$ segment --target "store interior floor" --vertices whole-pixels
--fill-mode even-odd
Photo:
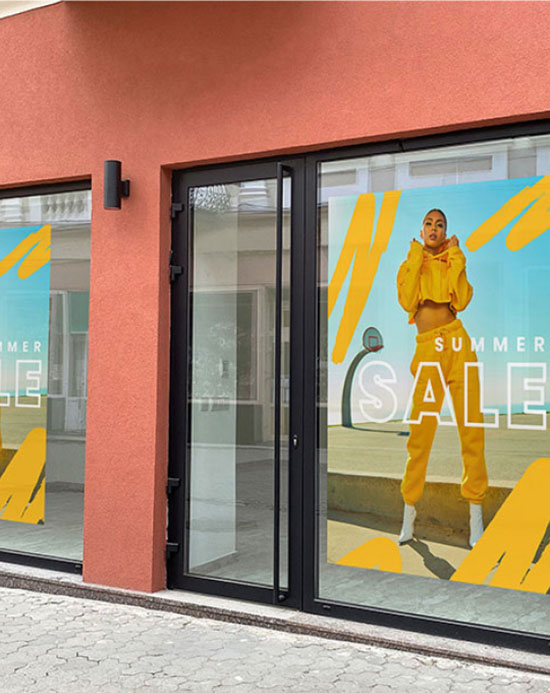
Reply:
[[[82,485],[72,484],[46,483],[45,522],[37,525],[20,522],[0,521],[0,550],[22,552],[72,560],[81,562],[83,553],[83,508],[84,494]]]
[[[274,473],[271,447],[258,446],[254,448],[250,446],[239,450],[236,471],[236,524],[235,549],[234,553],[196,568],[194,572],[198,575],[233,580],[266,586],[273,585],[273,555],[274,533],[273,490]],[[288,487],[288,469],[286,457],[282,455],[281,467],[280,544],[280,585],[283,590],[287,584],[288,556],[288,498],[285,491]],[[208,533],[223,531],[227,528],[213,526],[205,529],[200,538],[200,528],[194,528],[197,541],[208,541]]]
[[[327,527],[327,542],[328,560],[322,560],[319,582],[320,596],[338,601],[423,615],[438,618],[548,635],[550,631],[550,595],[448,581],[470,551],[466,533],[419,526],[414,540],[398,548],[402,559],[402,574],[336,564],[347,553],[376,537],[386,537],[396,542],[400,528],[398,524],[378,530],[375,518],[356,517],[351,514],[330,512]],[[492,578],[497,565],[487,578]]]
[[[360,606],[369,606],[449,620],[550,635],[550,599],[545,595],[448,581],[468,551],[466,532],[440,530],[434,534],[433,528],[419,527],[418,538],[400,549],[403,556],[403,570],[401,574],[336,565],[336,561],[353,549],[375,536],[387,536],[396,540],[399,529],[398,523],[378,525],[367,518],[344,513],[326,512],[326,489],[321,484],[320,545],[319,597]],[[265,585],[272,585],[273,544],[272,461],[264,458],[237,464],[237,549],[234,554],[197,569],[197,574]],[[281,561],[286,569],[286,557],[283,542]],[[286,527],[286,505],[282,514],[282,527]]]
[[[348,552],[375,536],[387,536],[395,541],[399,528],[398,524],[359,514],[326,511],[326,487],[321,483],[321,511],[319,515],[320,545],[319,597],[339,602],[387,609],[437,618],[550,635],[550,599],[545,595],[453,582],[448,579],[468,552],[466,532],[439,532],[419,526],[416,540],[401,548],[403,572],[399,574],[335,564]],[[197,569],[197,574],[270,586],[273,578],[273,464],[268,450],[259,448],[254,455],[248,450],[237,467],[236,510],[236,552]],[[83,487],[54,484],[47,485],[45,525],[36,525],[14,522],[0,522],[0,550],[20,551],[81,561],[82,554]],[[287,571],[287,546],[288,506],[285,490],[287,486],[287,462],[283,459],[281,481],[282,494],[281,519],[281,587],[285,587]],[[206,530],[205,541],[209,531],[220,531],[215,526]],[[326,478],[326,465],[320,476]]]

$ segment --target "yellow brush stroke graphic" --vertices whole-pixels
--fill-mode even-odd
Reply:
[[[533,240],[550,229],[550,176],[546,175],[532,186],[527,186],[509,200],[496,212],[478,227],[467,239],[465,245],[472,252],[476,251],[487,243],[511,222],[524,212],[508,233],[506,240],[506,245],[509,250],[514,251],[520,250]]]
[[[0,276],[4,275],[10,269],[23,258],[17,272],[20,279],[26,279],[40,269],[50,261],[51,253],[51,225],[44,225],[38,231],[31,233],[26,237],[7,255],[0,262]]]
[[[38,427],[30,431],[0,478],[0,519],[31,523],[36,524],[44,519],[44,498],[44,479],[31,503],[31,498],[45,467],[46,451],[46,428]]]
[[[379,264],[381,255],[386,251],[394,222],[401,191],[384,192],[372,245],[371,240],[374,228],[375,208],[375,195],[371,193],[362,194],[358,197],[344,243],[328,288],[328,312],[330,316],[351,266],[353,265],[350,283],[332,354],[332,361],[337,364],[343,361],[368,298]]]
[[[370,569],[377,568],[383,571],[400,573],[402,570],[402,560],[397,543],[386,537],[376,537],[355,549],[338,561],[337,564],[346,566]]]
[[[550,553],[547,546],[538,562],[531,568],[550,521],[550,458],[540,458],[529,466],[493,519],[481,538],[453,575],[450,580],[478,584],[482,584],[486,579],[493,568],[498,564],[496,571],[489,584],[497,587],[542,593],[546,593],[550,587]]]
[[[536,564],[532,567],[519,588],[524,591],[535,592],[545,594],[550,587],[550,545],[547,545],[542,555]]]
[[[372,245],[376,202],[374,193],[361,194],[357,199],[352,217],[328,290],[328,312],[329,318],[351,267],[352,268],[350,284],[331,357],[334,363],[343,362],[361,315],[369,296],[382,254],[386,251],[394,222],[401,191],[389,191],[384,194]],[[550,228],[550,176],[544,176],[532,186],[527,186],[511,198],[491,216],[469,235],[465,245],[472,252],[478,250],[495,237],[503,228],[516,219],[506,238],[507,248],[512,251],[520,250]]]
[[[45,478],[42,479],[39,489],[31,502],[27,507],[23,514],[22,521],[31,524],[37,524],[40,522],[44,522],[45,508]]]
[[[357,199],[352,217],[328,290],[328,313],[330,317],[351,266],[352,268],[350,284],[331,357],[335,364],[343,361],[368,298],[379,264],[381,256],[386,250],[394,222],[401,191],[390,191],[384,193],[373,242],[371,247],[375,214],[375,195],[371,193],[362,194]],[[504,228],[517,218],[506,238],[506,245],[509,250],[518,251],[550,229],[550,176],[546,175],[531,186],[527,186],[511,198],[469,235],[465,245],[473,253],[491,240]]]

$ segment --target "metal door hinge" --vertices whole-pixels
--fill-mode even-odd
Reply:
[[[174,202],[172,203],[171,204],[171,219],[175,219],[177,215],[183,211],[185,207],[184,203],[180,202]]]
[[[172,477],[168,477],[167,482],[167,488],[166,486],[167,495],[170,495],[172,491],[180,486],[181,480],[180,478]]]
[[[180,265],[176,265],[170,264],[169,269],[170,267],[170,282],[173,283],[179,276],[183,274],[184,268]]]
[[[169,270],[170,268],[170,282],[172,283],[182,274],[184,270],[183,266],[179,265],[173,263],[174,252],[172,249],[170,252]]]
[[[297,449],[299,446],[299,436],[296,434],[295,433],[292,437],[292,445],[294,449]]]
[[[166,558],[168,559],[173,555],[179,551],[179,543],[173,542],[167,542],[166,547]]]

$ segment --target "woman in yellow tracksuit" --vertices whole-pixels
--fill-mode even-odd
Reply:
[[[483,417],[480,411],[479,382],[476,368],[469,369],[468,390],[469,411],[465,412],[464,363],[478,361],[471,347],[470,339],[456,313],[466,308],[472,296],[473,290],[466,277],[465,258],[459,247],[456,236],[446,239],[447,219],[442,210],[432,209],[425,216],[420,234],[424,245],[413,239],[407,258],[400,267],[397,279],[399,303],[409,314],[409,322],[417,327],[417,345],[410,369],[416,381],[410,417],[410,434],[407,445],[408,456],[401,489],[405,505],[403,523],[399,543],[405,543],[413,538],[416,513],[415,506],[422,496],[429,456],[438,424],[438,416],[445,396],[441,376],[448,388],[452,401],[455,419],[460,437],[463,466],[461,493],[470,503],[470,543],[472,547],[484,532],[481,506],[488,484],[484,453],[484,440]],[[468,424],[479,424],[475,426],[465,424],[466,412],[468,416]]]

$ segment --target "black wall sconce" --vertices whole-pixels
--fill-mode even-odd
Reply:
[[[116,160],[106,160],[104,163],[104,209],[121,209],[121,197],[129,197],[130,183],[129,179],[121,180],[121,162]]]

